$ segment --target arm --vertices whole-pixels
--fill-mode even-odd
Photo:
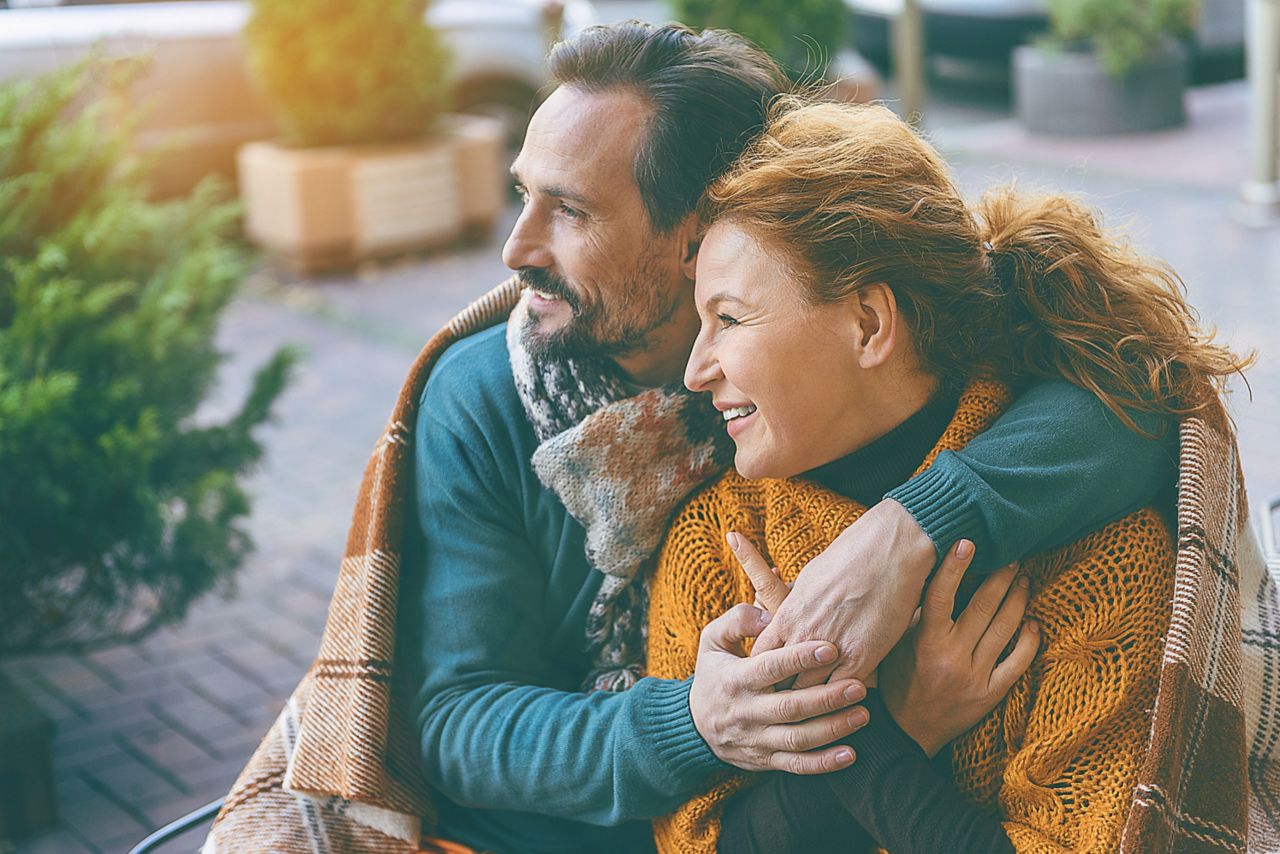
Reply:
[[[425,536],[421,565],[405,567],[401,599],[404,660],[414,690],[410,708],[419,729],[423,767],[429,781],[456,802],[470,806],[529,811],[606,825],[656,814],[691,794],[710,770],[721,767],[694,728],[688,707],[689,681],[645,679],[628,692],[584,694],[565,681],[566,664],[550,656],[548,639],[560,626],[549,624],[545,608],[549,576],[523,530],[524,515],[503,484],[515,475],[495,461],[493,451],[476,439],[465,440],[423,407],[417,428],[419,521]]]
[[[1166,417],[1132,412],[1139,426],[1150,432],[1166,431],[1163,439],[1148,440],[1129,430],[1090,393],[1062,381],[1044,381],[1017,398],[995,424],[958,451],[940,453],[932,467],[891,492],[806,567],[793,593],[754,647],[759,652],[813,636],[831,640],[842,652],[833,675],[866,677],[903,635],[929,574],[946,544],[963,537],[977,544],[977,571],[980,575],[1030,554],[1074,539],[1151,501],[1174,478],[1176,431]]]
[[[1167,417],[1149,413],[1129,412],[1141,429],[1162,437],[1150,440],[1130,430],[1091,393],[1061,380],[1040,382],[1015,399],[995,424],[960,450],[943,452],[929,469],[887,494],[902,505],[929,536],[939,557],[946,546],[962,537],[972,540],[978,550],[974,568],[981,575],[1030,555],[1073,541],[1150,503],[1175,478],[1177,426]]]
[[[816,851],[873,849],[879,846],[900,854],[930,854],[941,851],[975,851],[1009,854],[1015,851],[997,815],[969,803],[935,769],[921,748],[895,724],[877,690],[871,689],[866,702],[872,722],[846,740],[856,749],[858,760],[848,769],[821,777],[798,777],[779,773],[734,799],[725,811],[718,851],[722,854],[789,854],[809,854]]]
[[[920,624],[895,649],[880,672],[883,688],[868,695],[871,723],[848,739],[859,757],[853,767],[815,780],[779,775],[735,799],[726,810],[719,847],[720,852],[807,852],[852,847],[850,840],[870,838],[894,852],[973,851],[1009,852],[1013,850],[999,817],[968,802],[931,765],[928,757],[987,715],[1031,662],[1038,638],[1024,629],[1011,655],[1000,663],[997,657],[1016,633],[1028,599],[1028,586],[1014,583],[1013,569],[1005,569],[984,582],[959,620],[951,620],[957,590],[974,552],[970,543],[949,552],[926,595]],[[771,574],[754,548],[745,543],[737,555],[764,605],[776,609],[789,593]]]

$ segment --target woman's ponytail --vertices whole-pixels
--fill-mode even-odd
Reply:
[[[1201,329],[1194,309],[1185,301],[1183,281],[1166,264],[1141,256],[1123,239],[1103,231],[1095,213],[1070,196],[1056,195],[1023,197],[1011,186],[988,192],[975,210],[993,278],[1008,300],[1007,325],[992,368],[997,375],[1017,379],[1061,377],[1096,394],[1127,426],[1137,428],[1123,408],[1182,416],[1201,412],[1217,402],[1229,376],[1249,366],[1254,356],[1239,357],[1214,341],[1214,331]]]

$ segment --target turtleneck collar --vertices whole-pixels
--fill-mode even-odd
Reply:
[[[939,391],[922,407],[892,430],[852,453],[811,470],[800,476],[868,507],[875,504],[892,488],[908,480],[935,445],[952,419],[958,404],[958,394]]]

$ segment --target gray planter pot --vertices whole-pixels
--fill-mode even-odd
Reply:
[[[1027,129],[1035,133],[1058,134],[1111,134],[1158,130],[1183,125],[1186,121],[1184,98],[1189,72],[1188,54],[1180,43],[1170,39],[1145,63],[1134,68],[1122,79],[1108,74],[1094,55],[1089,51],[1048,50],[1035,46],[1021,46],[1013,53],[1013,75],[1016,113]]]

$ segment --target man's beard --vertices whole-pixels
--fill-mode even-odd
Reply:
[[[643,350],[650,342],[654,332],[669,321],[678,307],[674,300],[664,306],[659,292],[655,290],[657,281],[650,268],[652,264],[646,260],[613,289],[621,295],[612,311],[601,301],[585,302],[562,278],[541,267],[521,270],[517,276],[522,286],[563,300],[571,308],[572,316],[566,326],[549,333],[538,331],[540,318],[534,310],[529,313],[524,331],[531,351],[537,358],[554,359],[612,358],[629,355]]]

